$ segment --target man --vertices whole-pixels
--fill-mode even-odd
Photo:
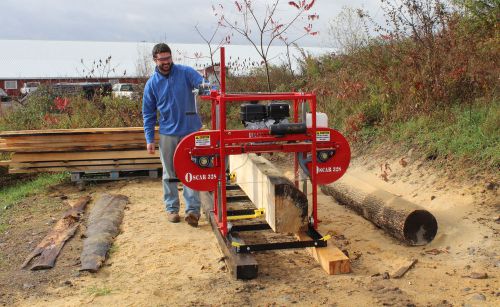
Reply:
[[[201,128],[201,121],[196,111],[195,99],[192,91],[204,82],[202,76],[191,67],[180,65],[173,63],[171,50],[167,44],[161,43],[154,46],[152,53],[156,66],[155,71],[145,85],[142,108],[145,134],[147,145],[147,151],[153,155],[155,151],[154,127],[157,120],[157,111],[159,115],[159,128],[160,138],[159,142],[160,156],[163,167],[163,178],[164,200],[168,221],[175,223],[180,222],[179,209],[179,198],[175,173],[173,163],[173,156],[177,145],[183,137]],[[197,227],[200,214],[200,201],[198,192],[184,186],[183,193],[186,205],[185,212],[186,212],[185,221],[193,227]]]

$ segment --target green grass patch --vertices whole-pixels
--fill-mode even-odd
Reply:
[[[86,291],[89,295],[99,296],[103,296],[111,294],[111,292],[112,292],[110,288],[106,287],[90,286],[92,287],[87,288]]]
[[[119,250],[119,246],[115,243],[113,243],[113,244],[109,250],[108,254],[111,256],[112,255],[118,251]]]
[[[16,185],[5,188],[0,188],[0,233],[3,233],[7,229],[7,225],[5,222],[8,211],[25,198],[27,197],[44,191],[47,187],[61,183],[68,178],[67,173],[58,173],[54,174],[43,174],[30,181],[20,183]]]
[[[416,146],[423,150],[425,154],[432,155],[439,157],[456,158],[470,161],[474,164],[494,169],[500,167],[500,121],[500,103],[497,101],[489,105],[477,105],[467,108],[455,107],[449,110],[435,113],[431,115],[417,117],[408,121],[395,123],[387,130],[392,140],[408,146]]]

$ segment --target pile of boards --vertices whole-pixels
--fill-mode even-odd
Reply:
[[[0,152],[7,152],[12,153],[11,160],[0,161],[0,165],[9,165],[9,173],[58,172],[62,171],[79,172],[136,170],[148,170],[161,168],[158,150],[153,154],[149,154],[146,149],[143,127],[124,127],[122,128],[91,128],[69,129],[34,130],[10,131],[0,132]]]

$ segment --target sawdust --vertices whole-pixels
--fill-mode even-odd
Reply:
[[[234,280],[227,271],[215,238],[206,219],[202,217],[199,228],[193,228],[182,222],[178,224],[168,223],[162,207],[162,188],[159,180],[149,180],[93,186],[88,188],[96,199],[102,192],[118,193],[129,197],[130,201],[123,220],[121,233],[116,239],[112,253],[103,268],[96,274],[71,275],[66,283],[53,283],[41,292],[29,293],[30,289],[19,289],[14,304],[22,306],[226,306],[318,306],[322,305],[331,306],[457,306],[467,304],[490,306],[499,305],[499,271],[500,261],[499,226],[493,217],[498,217],[498,197],[496,190],[481,191],[481,184],[456,186],[416,161],[406,158],[404,163],[399,163],[401,158],[389,161],[372,159],[358,159],[353,162],[349,171],[383,188],[417,203],[432,212],[438,220],[439,228],[436,238],[427,246],[409,247],[388,236],[368,221],[339,205],[329,197],[319,193],[318,200],[320,224],[319,232],[334,234],[331,243],[346,251],[352,261],[353,274],[328,276],[305,250],[270,251],[257,254],[259,265],[259,278],[248,281]],[[401,279],[390,279],[391,275],[412,259],[419,260]],[[463,278],[473,272],[487,273],[487,279]],[[387,176],[380,177],[380,163],[389,163],[391,171],[384,168]],[[80,239],[75,237],[73,244]],[[69,269],[76,271],[78,266]]]

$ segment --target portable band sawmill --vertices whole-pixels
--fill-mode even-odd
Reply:
[[[251,253],[264,250],[295,248],[311,248],[317,260],[319,251],[326,250],[328,237],[318,234],[317,190],[318,184],[328,184],[337,180],[346,172],[350,162],[350,147],[344,136],[324,123],[317,125],[317,117],[321,115],[316,110],[316,95],[312,93],[225,93],[226,84],[225,49],[220,49],[220,89],[211,91],[201,96],[202,100],[211,102],[211,130],[199,131],[186,136],[179,144],[174,154],[174,165],[177,176],[183,184],[195,190],[202,191],[201,198],[205,213],[212,226],[231,271],[236,278],[247,279],[256,277],[258,266]],[[238,233],[269,230],[279,233],[295,233],[297,239],[284,242],[245,244]],[[278,152],[293,153],[295,182],[288,179],[259,154]],[[228,130],[226,124],[227,103],[239,103],[241,119],[246,129]],[[348,258],[337,249],[341,262],[327,263],[326,267],[343,266],[340,270],[344,273],[350,270]],[[251,201],[254,207],[234,208],[233,203],[243,200]],[[299,167],[306,179],[300,188]],[[229,195],[236,190],[243,190],[246,195]],[[290,103],[294,114],[290,115]],[[266,222],[259,222],[263,217]]]

